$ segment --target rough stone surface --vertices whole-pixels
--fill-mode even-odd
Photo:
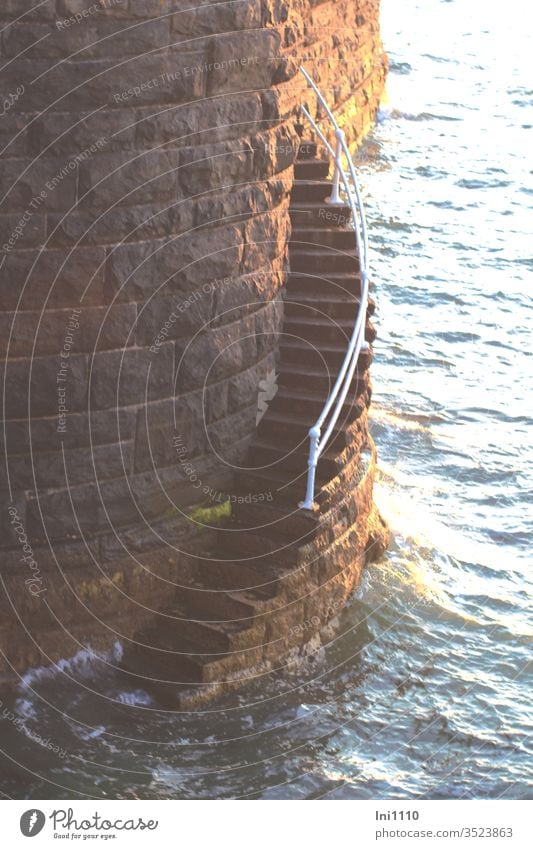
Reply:
[[[167,581],[191,567],[187,555],[215,531],[189,518],[199,504],[213,508],[234,491],[235,468],[244,464],[255,431],[259,383],[277,368],[290,230],[289,202],[298,143],[296,132],[298,106],[304,101],[315,115],[316,105],[296,71],[303,62],[327,95],[351,142],[360,142],[375,116],[387,67],[378,30],[378,0],[247,0],[227,4],[178,0],[126,0],[101,7],[78,0],[1,0],[2,96],[10,99],[0,122],[2,200],[0,210],[0,331],[6,426],[0,437],[7,459],[0,481],[2,558],[8,577],[2,605],[1,647],[7,652],[0,673],[11,676],[29,666],[48,663],[88,645],[103,650],[145,628],[168,597]],[[27,587],[32,574],[24,544],[38,565],[50,610]],[[272,662],[279,649],[271,646],[267,657],[252,656],[250,663]]]

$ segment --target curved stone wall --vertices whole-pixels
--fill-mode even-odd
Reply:
[[[190,0],[3,0],[0,10],[2,80],[0,250],[0,294],[5,463],[0,481],[2,561],[2,669],[5,675],[88,647],[103,648],[129,636],[164,603],[174,565],[216,519],[255,430],[259,381],[274,368],[283,313],[281,296],[290,228],[288,207],[296,148],[297,109],[303,98],[314,109],[296,71],[303,60],[342,118],[352,142],[361,138],[375,115],[385,71],[378,26],[378,0],[239,0],[191,5]]]

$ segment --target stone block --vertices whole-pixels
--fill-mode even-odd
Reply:
[[[206,425],[225,417],[228,413],[228,394],[229,390],[227,381],[222,381],[212,385],[204,387],[202,391],[202,411],[204,422]]]
[[[0,10],[0,19],[7,19],[11,20],[19,18],[24,15],[29,20],[35,20],[52,21],[55,17],[56,12],[55,5],[55,0],[24,0],[3,0]]]
[[[71,539],[85,534],[90,535],[98,531],[101,527],[100,499],[97,485],[94,483],[51,492],[44,493],[37,498],[32,495],[28,501],[27,508],[27,527],[28,535],[32,541],[61,540]]]
[[[32,447],[32,454],[23,454],[11,455],[8,460],[10,480],[14,490],[28,490],[37,489],[40,493],[53,488],[61,489],[76,485],[128,475],[132,467],[133,444],[125,442],[101,446],[94,446],[85,448],[63,449],[58,444],[55,451],[38,452]]]
[[[107,482],[103,482],[100,488],[101,501],[100,528],[113,529],[142,523],[160,516],[174,507],[173,496],[177,496],[179,504],[183,504],[184,495],[192,498],[189,482],[180,478],[179,470],[172,469],[172,479],[160,472],[157,476],[150,472],[134,475],[127,479],[123,477]]]
[[[276,257],[285,256],[290,228],[290,223],[287,210],[276,210],[276,214],[267,214],[255,216],[246,224],[245,235],[246,243],[243,261],[243,268],[245,272],[254,271],[264,266],[268,266]]]
[[[108,59],[97,59],[85,60],[79,57],[51,65],[47,60],[18,58],[5,69],[5,86],[8,91],[15,91],[20,84],[24,86],[24,92],[13,108],[14,112],[42,112],[44,107],[50,110],[52,105],[61,112],[77,110],[86,111],[105,106],[120,108],[138,107],[151,103],[181,103],[202,98],[205,94],[206,72],[201,70],[194,73],[186,72],[189,68],[204,68],[206,55],[203,51],[186,52],[178,45],[161,52],[134,55],[124,62]]]
[[[29,453],[30,449],[37,451],[57,450],[63,445],[66,449],[87,446],[94,446],[131,441],[135,436],[136,409],[113,409],[101,411],[87,411],[66,414],[64,428],[58,433],[58,417],[52,416],[39,418],[6,420],[5,429],[0,429],[0,446],[11,454]]]
[[[143,301],[157,293],[162,296],[178,293],[184,297],[200,293],[210,288],[219,286],[221,280],[239,275],[242,256],[242,233],[238,226],[229,225],[220,227],[210,232],[208,241],[201,231],[170,239],[144,243],[120,245],[110,253],[106,271],[106,289],[110,297],[116,297],[120,300],[134,300]]]
[[[22,213],[6,214],[0,214],[0,251],[6,254],[16,250],[43,245],[45,240],[46,226],[46,216],[29,209]]]
[[[0,123],[0,145],[3,152],[2,155],[5,160],[12,158],[19,158],[27,155],[29,150],[29,139],[28,124],[30,120],[30,116],[13,112],[5,112]]]
[[[132,206],[143,203],[156,202],[161,203],[170,199],[175,200],[179,198],[178,191],[177,170],[179,163],[179,153],[175,150],[141,152],[128,159],[119,153],[111,154],[102,154],[93,157],[80,165],[79,182],[79,196],[81,206],[94,206],[105,209],[113,205],[127,204]]]
[[[171,235],[185,233],[193,226],[195,215],[194,201],[175,201],[171,199],[166,202],[129,206],[125,205],[119,206],[111,205],[110,209],[104,210],[75,209],[67,215],[52,214],[47,217],[47,242],[50,247],[58,248],[70,245],[114,245],[118,243],[134,241],[147,241]]]
[[[5,310],[24,309],[43,309],[45,302],[48,307],[72,307],[102,303],[104,299],[104,264],[106,255],[105,248],[98,246],[60,250],[20,250],[6,254],[4,262],[0,267],[0,308]]]
[[[229,98],[214,98],[192,103],[169,105],[162,109],[142,108],[137,111],[136,138],[138,147],[151,147],[157,144],[170,143],[174,145],[190,145],[197,142],[201,144],[236,137],[240,139],[244,134],[251,133],[262,118],[262,108],[261,97],[258,93],[247,92],[240,95],[236,94]]]
[[[176,0],[128,0],[128,12],[132,17],[141,18],[148,18],[166,15],[170,13],[176,5]]]
[[[178,180],[181,189],[186,196],[197,196],[207,192],[223,188],[228,192],[251,179],[253,170],[253,150],[247,139],[228,141],[205,145],[198,145],[193,148],[182,148],[180,154],[180,164]]]
[[[265,269],[233,279],[228,280],[225,284],[217,287],[213,294],[213,317],[212,326],[214,327],[237,320],[248,313],[254,312],[276,295],[283,283],[283,272],[273,264],[272,268],[268,270]]]
[[[239,184],[232,186],[231,191],[224,189],[217,191],[215,195],[211,192],[195,199],[194,223],[197,228],[206,229],[226,221],[237,223],[247,220],[253,215],[269,211],[273,202],[269,184],[265,183]]]
[[[135,444],[135,472],[143,472],[171,466],[195,457],[205,451],[207,443],[206,429],[204,424],[201,393],[193,393],[182,397],[149,404],[138,410]]]
[[[183,392],[216,382],[239,372],[249,364],[257,360],[257,349],[253,318],[248,317],[239,322],[201,333],[189,340],[176,342],[176,389]]]
[[[277,71],[280,60],[280,34],[272,29],[261,29],[254,31],[241,33],[239,38],[235,39],[233,34],[221,35],[214,41],[210,62],[210,68],[207,78],[207,95],[218,95],[224,93],[257,90],[261,91],[270,87]]]
[[[205,291],[201,289],[187,296],[161,297],[154,297],[137,306],[138,311],[135,330],[136,340],[139,345],[152,348],[152,353],[157,354],[159,347],[167,341],[189,337],[204,327],[210,321],[212,314],[213,291],[207,286]]]
[[[136,308],[134,304],[118,304],[107,307],[82,307],[75,311],[62,309],[48,309],[40,311],[22,311],[0,313],[0,355],[6,355],[9,343],[9,357],[59,355],[68,344],[69,352],[90,353],[95,350],[120,349],[134,344],[135,334]]]
[[[44,59],[48,61],[77,58],[86,59],[106,59],[110,57],[135,57],[167,47],[170,42],[170,22],[168,17],[142,21],[124,21],[103,17],[100,12],[92,12],[96,5],[88,0],[83,10],[64,16],[58,16],[53,27],[48,24],[33,23],[23,19],[7,28],[4,33],[5,56],[15,59],[22,54],[31,60]],[[84,15],[83,19],[78,22],[72,20],[72,14]]]
[[[174,393],[173,370],[173,347],[171,343],[161,347],[159,354],[155,357],[143,349],[126,349],[122,351],[103,352],[97,353],[90,359],[90,384],[89,388],[91,409],[115,409],[122,406],[143,405],[148,401],[172,397]]]
[[[260,27],[262,23],[262,13],[260,0],[234,0],[234,3],[222,2],[198,3],[196,8],[191,8],[189,4],[185,4],[186,8],[174,14],[172,20],[173,32],[177,35],[190,38],[211,34],[215,35],[227,32],[234,33],[244,30],[249,30]]]
[[[284,171],[292,167],[296,159],[299,146],[299,139],[293,127],[287,124],[283,124],[264,133],[259,134],[252,139],[252,145],[254,149],[254,172],[268,177]]]
[[[1,364],[2,378],[5,370],[5,402],[6,418],[25,418],[28,414],[38,416],[58,416],[60,406],[65,406],[69,412],[84,410],[87,402],[88,368],[87,357],[80,355],[69,357],[67,361],[58,356],[37,358],[32,360],[20,359],[5,361]]]
[[[249,407],[243,408],[236,413],[210,426],[207,431],[209,440],[209,445],[212,452],[215,452],[221,462],[226,463],[231,466],[231,459],[227,452],[232,448],[236,441],[241,441],[251,434],[255,432],[257,408],[256,404],[253,404]]]
[[[44,151],[49,156],[68,158],[88,149],[100,139],[106,139],[105,150],[108,154],[117,151],[130,151],[135,149],[136,125],[136,110],[134,106],[129,109],[99,111],[82,115],[78,112],[46,112],[37,117],[33,116],[27,131],[28,145],[32,154],[37,155]],[[20,121],[21,117],[16,117]]]

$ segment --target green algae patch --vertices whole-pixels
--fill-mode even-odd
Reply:
[[[196,509],[187,516],[187,520],[201,527],[210,527],[223,524],[226,520],[230,518],[232,513],[232,507],[229,499],[221,503],[211,506],[200,507]]]

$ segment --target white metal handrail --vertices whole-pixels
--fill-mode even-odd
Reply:
[[[359,260],[361,280],[361,297],[353,329],[342,365],[334,385],[319,417],[309,432],[310,442],[306,495],[305,500],[299,503],[299,508],[312,510],[314,506],[315,483],[318,460],[323,452],[337,422],[350,387],[361,351],[369,349],[365,339],[365,329],[368,304],[368,240],[365,214],[358,182],[352,158],[345,137],[325,99],[315,83],[306,70],[301,66],[301,72],[316,95],[334,129],[336,141],[336,150],[332,147],[316,122],[305,107],[300,108],[335,163],[335,171],[329,203],[341,203],[341,183],[351,209],[357,253]],[[343,155],[348,163],[348,172],[343,166]],[[321,432],[326,424],[325,433]]]

